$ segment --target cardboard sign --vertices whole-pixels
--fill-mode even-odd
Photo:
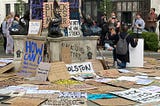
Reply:
[[[69,8],[69,2],[59,2],[60,9],[58,11],[60,14],[62,18],[62,22],[61,27],[64,27],[62,28],[67,27],[70,25],[70,19],[69,15],[70,17]]]
[[[92,63],[90,62],[84,62],[82,63],[78,63],[68,64],[66,65],[69,73],[71,74],[75,74],[86,73],[94,73],[93,66],[92,68]]]
[[[9,104],[11,104],[13,106],[38,106],[45,101],[46,101],[46,99],[38,98],[34,98],[20,97],[14,97],[16,98],[12,98],[2,103]]]
[[[43,0],[30,0],[31,12],[31,19],[40,20],[43,18],[43,10],[42,12],[43,8]]]
[[[71,49],[68,47],[62,47],[61,54],[61,61],[62,61],[67,64],[70,64],[72,60],[71,59]]]
[[[21,71],[17,74],[24,76],[29,77],[33,76],[31,77],[35,76],[36,72],[36,70],[38,66],[43,60],[44,43],[44,41],[41,41],[28,39],[25,41],[25,45],[24,43],[25,47],[22,61],[22,66]]]
[[[79,24],[79,21],[77,20],[70,20],[70,26],[68,28],[68,37],[80,37],[81,36],[81,32]]]
[[[91,102],[93,102],[97,104],[99,105],[97,106],[132,106],[136,104],[137,103],[126,99],[120,98],[113,98],[111,99],[98,99]]]
[[[40,36],[42,24],[42,21],[40,20],[33,20],[29,22],[29,28],[28,35],[39,35]]]
[[[54,18],[54,12],[52,11],[55,11],[53,6],[53,2],[47,2],[43,3],[43,27],[46,28],[47,28],[51,19]],[[68,27],[69,25],[69,19],[70,21],[69,16],[69,3],[67,2],[59,2],[60,9],[58,11],[60,14],[62,18],[62,22],[61,27]]]
[[[38,91],[33,90],[33,91],[26,92],[26,93],[25,97],[36,98],[43,98],[48,100],[41,105],[44,106],[71,106],[75,105],[80,106],[84,106],[82,102],[86,103],[84,102],[86,102],[87,94],[88,93],[80,92],[63,92],[52,90],[36,90]],[[80,104],[81,102],[82,104],[82,105]]]
[[[64,62],[53,62],[51,65],[51,70],[49,72],[48,78],[50,82],[54,82],[58,80],[69,79],[70,77],[69,72],[68,74],[67,68]]]
[[[46,81],[48,76],[48,73],[51,67],[51,65],[52,64],[48,63],[41,62],[38,67],[37,70],[36,76],[36,80],[42,81]]]
[[[156,93],[149,92],[142,90],[132,88],[130,89],[125,91],[115,92],[110,92],[112,93],[119,96],[132,100],[138,102],[143,103],[147,103],[160,101],[160,94]]]

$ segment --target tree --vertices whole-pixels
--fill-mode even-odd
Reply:
[[[100,2],[100,6],[99,11],[106,14],[106,17],[109,18],[111,13],[113,10],[112,6],[113,8],[112,3],[112,1],[110,0],[101,0]]]

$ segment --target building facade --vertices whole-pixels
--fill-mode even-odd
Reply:
[[[4,20],[5,16],[11,12],[13,12],[19,14],[22,12],[20,8],[20,6],[18,2],[16,1],[18,0],[0,0],[0,8],[1,6],[0,13],[0,22],[2,22]],[[22,0],[26,3],[23,5],[25,5],[23,9],[25,10],[29,7],[27,3],[28,3],[28,0]]]
[[[144,18],[145,18],[151,7],[151,0],[111,0],[113,9],[117,14],[118,19],[124,22],[124,23],[131,24],[133,19],[134,19],[135,15],[137,12],[141,12],[143,17]],[[100,2],[103,2],[100,0],[82,0],[82,11],[84,15],[85,16],[89,14],[90,15],[95,19],[97,20],[101,17],[98,15],[101,15],[100,11],[98,11],[100,7]]]

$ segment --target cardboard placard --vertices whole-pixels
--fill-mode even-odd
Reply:
[[[27,77],[31,77],[35,76],[36,72],[36,70],[38,66],[43,60],[44,45],[44,41],[41,41],[28,39],[25,42],[25,47],[22,60],[22,66],[20,72],[18,72],[18,76],[19,75]]]
[[[93,102],[100,105],[101,106],[123,106],[134,105],[137,103],[135,102],[121,98],[114,98],[112,99],[100,99],[92,101]]]
[[[61,61],[62,61],[67,64],[70,64],[72,60],[71,59],[71,51],[69,47],[62,47],[61,52]]]
[[[110,70],[105,70],[97,72],[97,74],[103,77],[112,78],[116,78],[120,76],[120,74],[117,69],[108,69]]]
[[[51,70],[49,72],[48,78],[50,82],[52,82],[62,79],[69,79],[70,77],[69,72],[68,74],[67,68],[64,62],[53,62],[51,65]]]
[[[51,67],[51,64],[49,63],[41,62],[38,66],[36,74],[36,80],[42,81],[46,81],[48,76],[48,73]]]
[[[13,106],[38,106],[45,101],[46,101],[46,99],[38,98],[34,98],[20,97],[14,97],[16,98],[12,98],[2,103],[9,104],[11,104]]]
[[[5,66],[0,68],[0,74],[1,74],[13,68],[14,68],[14,64],[12,63],[9,64]]]
[[[100,60],[90,59],[92,60],[86,60],[87,62],[91,62],[93,66],[94,71],[97,72],[104,70],[102,63],[101,64]]]
[[[51,19],[55,17],[54,16],[53,10],[54,12],[53,2],[44,2],[43,5],[43,27],[46,28],[47,28]],[[61,28],[62,27],[68,27],[70,23],[69,20],[70,22],[69,15],[69,2],[60,2],[58,3],[60,7],[60,9],[58,11],[60,14],[62,18]]]
[[[68,64],[66,65],[69,73],[72,75],[75,74],[90,73],[94,73],[93,66],[92,68],[92,63],[90,62],[84,62],[82,63],[78,63]]]
[[[31,20],[29,23],[29,27],[28,34],[30,36],[34,36],[32,35],[36,36],[40,36],[41,34],[42,24],[42,20]]]
[[[68,37],[80,37],[82,33],[81,32],[79,22],[78,20],[70,20],[70,26],[68,28]]]

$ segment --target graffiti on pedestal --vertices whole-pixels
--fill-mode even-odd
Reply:
[[[76,42],[78,43],[74,42],[70,42],[70,43],[63,42],[62,45],[62,47],[69,47],[71,51],[71,55],[72,59],[81,61],[83,58],[84,53],[85,55],[85,51],[84,48],[80,46],[80,43]]]

